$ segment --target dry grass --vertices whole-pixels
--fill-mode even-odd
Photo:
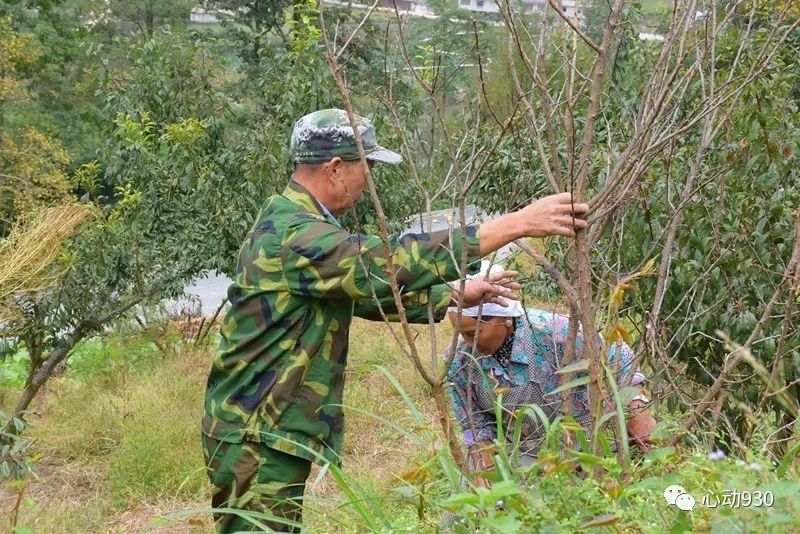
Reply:
[[[400,476],[416,468],[418,459],[427,453],[416,444],[376,418],[380,417],[405,428],[413,427],[412,417],[401,396],[383,373],[372,366],[378,364],[388,367],[422,414],[429,427],[439,431],[438,416],[425,384],[383,325],[356,319],[351,330],[350,348],[344,404],[351,409],[346,409],[346,432],[343,453],[344,470],[363,491],[381,501],[382,508],[395,510],[399,513],[408,513],[400,504],[392,500],[391,488],[397,485]],[[346,501],[332,477],[326,475],[317,486],[309,486],[305,521],[309,531],[346,532],[351,531],[346,522],[351,509],[339,509]],[[425,325],[412,325],[422,359],[429,362],[431,341],[429,328]],[[436,327],[436,347],[439,355],[450,344],[452,328],[447,320]],[[315,466],[309,480],[314,481],[320,469]]]
[[[52,269],[61,251],[64,241],[74,235],[87,218],[90,212],[87,205],[65,204],[51,209],[42,211],[13,227],[8,237],[0,242],[0,322],[5,322],[12,318],[14,307],[6,305],[9,299],[18,293],[39,290],[48,286],[63,273],[63,269]]]

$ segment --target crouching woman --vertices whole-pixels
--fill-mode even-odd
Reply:
[[[561,392],[552,393],[562,384],[565,375],[558,373],[566,349],[569,320],[567,316],[540,309],[524,308],[517,302],[510,302],[508,307],[491,304],[483,305],[480,318],[477,307],[463,309],[456,352],[449,370],[449,378],[456,419],[463,432],[465,445],[469,452],[468,460],[471,471],[487,471],[493,468],[492,446],[497,438],[496,401],[502,391],[502,425],[508,446],[512,446],[516,417],[524,417],[519,445],[520,460],[523,465],[533,463],[545,437],[544,428],[530,410],[519,410],[522,406],[534,404],[539,406],[550,421],[566,413]],[[628,405],[627,429],[629,438],[633,443],[646,444],[656,423],[647,408],[649,402],[641,388],[645,378],[636,365],[634,352],[626,343],[615,343],[608,350],[608,365],[615,371],[618,384],[635,386],[639,392]],[[568,397],[571,401],[571,415],[587,430],[592,422],[586,385],[568,389]],[[583,337],[579,330],[573,362],[583,359]],[[449,310],[449,318],[455,325],[457,312]],[[477,479],[478,486],[488,486],[485,480]]]

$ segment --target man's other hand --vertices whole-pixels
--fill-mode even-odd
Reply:
[[[464,308],[475,306],[481,303],[493,303],[505,307],[509,306],[507,299],[519,300],[518,291],[521,287],[517,280],[519,273],[515,271],[502,271],[490,274],[488,278],[477,277],[465,282],[463,304]],[[453,293],[452,305],[458,305],[458,291],[461,283],[457,281],[452,283]]]

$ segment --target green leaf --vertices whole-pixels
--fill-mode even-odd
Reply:
[[[479,496],[475,494],[465,493],[461,494],[455,495],[445,500],[442,504],[445,508],[451,509],[455,507],[465,506],[470,506],[477,507],[481,500]]]
[[[25,427],[25,425],[24,421],[19,418],[14,418],[12,419],[14,426],[17,431],[17,432],[21,432]]]
[[[489,489],[485,495],[492,503],[503,498],[515,495],[519,495],[520,491],[519,481],[514,480],[504,480],[495,484]]]
[[[549,393],[550,394],[556,394],[566,390],[582,386],[588,384],[591,380],[589,376],[583,376],[570,381],[567,383],[560,386]]]
[[[654,462],[658,462],[673,456],[676,454],[677,450],[674,446],[668,446],[651,450],[646,453],[645,457],[650,460]]]
[[[585,529],[611,525],[617,523],[621,518],[612,514],[603,514],[581,524],[578,528],[581,529]]]
[[[788,514],[784,513],[775,513],[768,516],[765,522],[765,526],[769,527],[774,526],[788,524],[792,524],[796,522],[796,518]]]
[[[406,485],[393,488],[392,491],[400,495],[406,500],[412,501],[416,501],[419,497],[418,490],[411,486]]]
[[[629,490],[662,490],[665,488],[664,483],[664,478],[656,476],[652,476],[643,479],[637,482],[626,487],[626,491]]]
[[[618,390],[616,394],[619,398],[620,402],[623,406],[627,406],[633,399],[637,395],[641,393],[638,388],[634,386],[626,386]]]
[[[589,366],[589,359],[583,359],[574,363],[559,369],[555,373],[560,374],[571,373],[571,372],[587,370]]]
[[[405,403],[416,420],[417,424],[422,425],[426,424],[425,419],[417,408],[413,400],[407,394],[402,386],[390,370],[384,366],[380,365],[375,365],[375,367],[387,377],[401,396]]]
[[[788,496],[795,496],[800,494],[800,483],[788,480],[781,480],[763,486],[758,488],[762,493],[768,491],[772,492],[776,499]]]
[[[495,517],[483,518],[480,523],[499,532],[515,532],[519,531],[523,524],[517,519],[517,514],[514,510],[508,513]]]
[[[800,453],[800,442],[788,451],[786,455],[781,461],[776,470],[776,474],[778,478],[783,478],[786,474],[789,468],[792,464],[794,460]]]
[[[573,454],[573,458],[582,464],[592,466],[599,466],[603,465],[607,459],[593,454],[587,453],[581,453],[577,454]]]
[[[685,512],[678,512],[676,519],[672,526],[670,530],[670,534],[682,534],[687,532],[691,532],[691,523],[689,513]]]
[[[604,364],[603,367],[612,390],[618,419],[619,440],[622,446],[622,455],[626,469],[630,464],[630,453],[628,441],[628,436],[624,411],[624,405],[618,389],[614,375],[609,366]]]
[[[377,522],[370,511],[365,507],[363,499],[357,494],[346,480],[341,470],[336,465],[330,465],[329,469],[339,487],[345,495],[350,505],[351,503],[368,527],[374,530],[378,530],[378,526]]]

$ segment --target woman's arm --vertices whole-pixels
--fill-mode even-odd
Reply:
[[[634,386],[639,390],[640,394],[629,403],[627,408],[632,415],[627,421],[627,430],[630,441],[641,446],[646,446],[649,442],[650,436],[656,425],[656,421],[649,412],[648,408],[649,402],[641,385]]]
[[[465,445],[468,451],[470,467],[473,471],[488,471],[494,469],[493,456],[492,452],[496,435],[496,421],[493,415],[477,410],[473,401],[474,397],[473,380],[481,380],[480,372],[473,367],[471,357],[462,342],[457,345],[457,354],[450,367],[448,374],[448,379],[451,384],[450,392],[452,397],[455,419],[463,432]],[[475,482],[477,486],[487,488],[491,486],[490,482],[482,478],[477,478]]]
[[[482,440],[471,445],[468,449],[470,460],[470,466],[473,471],[490,471],[494,470],[494,464],[492,451],[494,447],[494,442],[486,440]],[[477,487],[491,488],[491,482],[479,476],[475,481]]]

